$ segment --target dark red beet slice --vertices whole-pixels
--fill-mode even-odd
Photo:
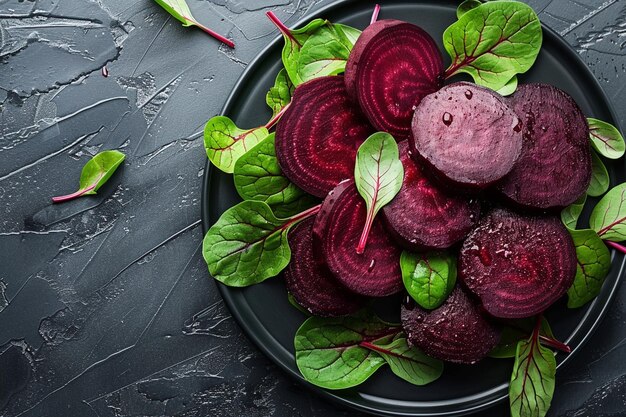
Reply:
[[[510,172],[519,156],[522,148],[521,120],[496,92],[468,83],[456,83],[447,86],[423,99],[416,111],[413,120],[410,142],[412,156],[424,161],[434,169],[438,176],[453,185],[474,188],[484,188],[496,182]]]
[[[462,247],[459,262],[459,275],[469,290],[479,297],[485,310],[493,316],[503,318],[520,318],[529,317],[541,313],[565,293],[572,283],[575,276],[577,261],[574,245],[568,232],[557,217],[537,217],[523,216],[504,209],[496,209],[481,221],[479,225],[468,237]]]
[[[410,343],[424,351],[428,355],[446,361],[467,364],[473,364],[484,358],[497,344],[500,338],[500,328],[483,317],[478,306],[473,302],[462,288],[458,284],[446,301],[437,309],[430,311],[424,310],[410,299],[402,306],[401,317],[403,327]]]
[[[397,20],[380,20],[367,27],[358,39],[351,53],[346,66],[345,77],[348,94],[357,99],[363,111],[374,126],[380,130],[390,133],[399,141],[409,136],[413,111],[423,97],[437,90],[442,85],[444,68],[440,51],[431,36],[416,25]]]
[[[287,289],[299,304],[315,316],[329,317],[350,314],[362,307],[364,301],[361,297],[350,292],[337,281],[325,264],[321,264],[314,256],[313,248],[312,230],[315,218],[309,218],[296,226],[289,232],[289,241],[292,252],[292,261],[284,272]]]
[[[501,192],[510,200],[520,206],[539,209],[559,209],[571,204],[587,191],[591,178],[591,152],[589,144],[589,128],[584,115],[574,100],[566,93],[553,86],[538,84],[519,85],[517,92],[508,101],[524,123],[524,142],[522,154],[512,171],[499,186]]]
[[[277,126],[275,142],[277,159],[285,175],[295,184],[312,195],[323,198],[342,180],[353,177],[356,153],[361,143],[372,133],[373,129],[357,107],[351,101],[347,95],[343,76],[330,76],[315,79],[300,85],[295,91],[291,104],[282,117]]]
[[[472,201],[462,196],[453,196],[439,188],[424,174],[422,169],[409,157],[408,143],[404,141],[399,144],[400,158],[404,167],[404,178],[401,190],[391,202],[382,209],[383,217],[388,230],[400,245],[410,250],[446,249],[461,240],[468,234],[478,221],[480,210],[480,205],[477,200]]]
[[[323,233],[323,253],[328,267],[341,284],[353,292],[368,296],[380,297],[389,295],[399,292],[403,287],[399,261],[401,250],[386,232],[380,218],[375,218],[368,239],[367,245],[363,254],[357,254],[356,250],[366,217],[366,211],[365,202],[359,194],[352,180],[347,184],[341,184],[333,195],[328,197],[323,204],[332,207],[326,219],[322,219],[315,227],[317,234]],[[320,232],[325,223],[325,230]]]

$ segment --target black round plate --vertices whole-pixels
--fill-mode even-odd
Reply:
[[[293,339],[297,329],[305,317],[288,303],[286,292],[281,278],[277,277],[259,285],[241,289],[218,286],[229,309],[249,338],[282,369],[323,396],[353,409],[388,416],[459,416],[479,411],[506,399],[512,361],[487,359],[474,366],[464,366],[447,364],[443,375],[439,380],[425,387],[415,387],[394,376],[388,369],[382,369],[361,386],[349,390],[329,391],[313,387],[302,379],[296,366],[293,351]],[[573,96],[587,116],[594,117],[614,123],[614,119],[608,100],[594,77],[572,48],[554,32],[544,26],[544,44],[536,63],[530,72],[520,77],[520,82],[542,82],[557,86]],[[271,115],[265,104],[265,96],[281,66],[282,39],[275,39],[248,67],[236,85],[224,108],[223,114],[232,117],[239,127],[249,127],[263,125]],[[557,336],[571,345],[573,352],[568,356],[559,353],[557,357],[560,368],[578,351],[598,325],[615,293],[616,286],[624,265],[624,256],[614,255],[612,270],[598,298],[587,306],[577,310],[567,310],[564,299],[550,310],[549,319]],[[430,33],[444,52],[441,41],[444,30],[457,19],[455,13],[457,1],[427,0],[392,0],[384,2],[381,17],[401,19],[417,24]],[[206,165],[202,202],[202,218],[205,232],[219,217],[221,213],[240,201],[233,184],[232,177]],[[375,1],[351,0],[335,3],[307,17],[307,21],[319,17],[361,28],[367,27]],[[625,177],[624,167],[614,163],[608,165],[613,181],[623,182]]]

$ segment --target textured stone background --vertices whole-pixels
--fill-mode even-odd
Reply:
[[[247,341],[225,308],[201,258],[200,189],[205,159],[200,132],[206,119],[218,113],[228,93],[248,63],[277,33],[263,14],[270,8],[289,23],[330,1],[320,0],[189,0],[198,20],[233,38],[239,47],[231,52],[199,31],[183,27],[150,0],[0,0],[0,415],[44,417],[139,416],[348,416],[346,412],[314,397],[288,379]],[[626,416],[626,291],[622,289],[601,328],[567,371],[560,373],[551,416]],[[623,127],[626,107],[626,0],[530,0],[544,22],[562,34],[589,65],[617,108]],[[124,167],[96,196],[52,207],[49,197],[73,191],[83,163],[100,149],[120,148],[129,156]],[[106,79],[99,71],[106,63],[111,75]],[[496,409],[489,415],[506,416],[506,409]]]

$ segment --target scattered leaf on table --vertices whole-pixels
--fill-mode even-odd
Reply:
[[[609,272],[611,265],[611,256],[608,248],[594,230],[587,229],[585,230],[570,230],[576,249],[577,259],[577,266],[576,275],[573,283],[568,292],[568,308],[574,308],[581,307],[593,299],[599,294],[605,279]]]
[[[577,226],[578,220],[582,212],[586,202],[587,198],[587,194],[583,194],[578,200],[569,206],[562,210],[561,215],[561,220],[568,229],[575,230]]]
[[[600,201],[595,207],[592,212],[589,220],[590,228],[597,232],[601,239],[619,242],[626,240],[626,183],[622,183],[609,191]]]
[[[610,184],[610,180],[609,175],[607,169],[602,161],[595,151],[591,151],[592,159],[592,175],[590,184],[587,190],[587,193],[589,196],[596,197],[603,195],[608,189]]]
[[[447,298],[456,284],[457,270],[456,257],[444,252],[435,252],[423,254],[417,254],[406,251],[403,251],[400,259],[403,281],[406,289],[410,296],[422,307],[426,309],[434,309],[440,306]]]
[[[590,138],[593,148],[603,156],[610,159],[617,159],[623,156],[626,149],[626,145],[623,137],[616,127],[606,122],[592,118],[587,118],[590,130]]]

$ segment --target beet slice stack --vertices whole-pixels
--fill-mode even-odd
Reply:
[[[421,251],[448,248],[465,237],[471,230],[479,219],[480,205],[477,200],[470,200],[462,196],[452,196],[436,186],[428,177],[424,175],[423,170],[410,158],[407,141],[399,143],[400,158],[404,168],[404,176],[402,188],[390,204],[384,207],[382,213],[388,230],[400,245],[410,250]]]
[[[410,343],[416,346],[432,357],[451,362],[466,364],[473,364],[484,358],[497,344],[500,338],[500,332],[499,328],[485,319],[481,314],[478,306],[472,301],[461,287],[457,285],[446,301],[438,308],[432,311],[425,310],[418,306],[413,300],[409,300],[403,305],[401,313],[402,324]]]
[[[516,92],[509,100],[516,113],[524,120],[524,142],[522,154],[512,171],[500,185],[500,190],[509,200],[522,207],[538,209],[559,209],[569,205],[585,193],[590,183],[592,173],[591,164],[591,152],[589,144],[589,128],[584,115],[574,100],[566,93],[553,86],[538,84],[520,85]]]
[[[403,287],[399,261],[401,250],[387,234],[380,218],[376,217],[372,226],[364,253],[358,255],[356,249],[365,223],[366,215],[365,202],[359,194],[353,180],[338,185],[336,190],[329,195],[322,205],[321,215],[314,225],[316,240],[321,238],[323,254],[329,268],[340,283],[350,290],[358,294],[375,297],[382,297],[399,292]]]
[[[443,179],[449,184],[469,188],[481,189],[493,184],[509,173],[521,153],[522,145],[521,120],[498,94],[488,89],[462,82],[449,85],[423,99],[416,111],[413,120],[410,142],[412,156],[427,163]]]
[[[276,155],[280,166],[285,175],[295,184],[310,194],[323,198],[342,180],[353,177],[356,153],[361,143],[372,133],[373,129],[361,112],[351,101],[346,92],[343,76],[330,76],[315,79],[300,85],[295,92],[290,106],[285,112],[277,126],[275,141]]]
[[[367,27],[358,39],[351,53],[346,66],[345,77],[348,93],[358,101],[363,111],[374,126],[393,135],[398,140],[406,138],[410,135],[411,118],[415,107],[423,97],[437,90],[443,81],[443,62],[439,48],[427,32],[412,24],[397,20],[380,20]]]
[[[315,219],[310,217],[293,228],[289,234],[289,241],[292,252],[292,256],[295,261],[290,263],[284,273],[287,289],[299,304],[313,314],[318,316],[329,317],[344,315],[352,313],[362,307],[363,299],[347,290],[346,288],[339,284],[327,267],[316,259],[313,252],[312,230]]]
[[[485,310],[491,315],[501,318],[519,318],[530,317],[543,312],[567,291],[573,281],[576,272],[577,260],[574,245],[568,232],[557,217],[539,217],[523,216],[504,209],[498,209],[491,212],[468,237],[462,247],[459,262],[459,275],[469,290],[479,297]]]

